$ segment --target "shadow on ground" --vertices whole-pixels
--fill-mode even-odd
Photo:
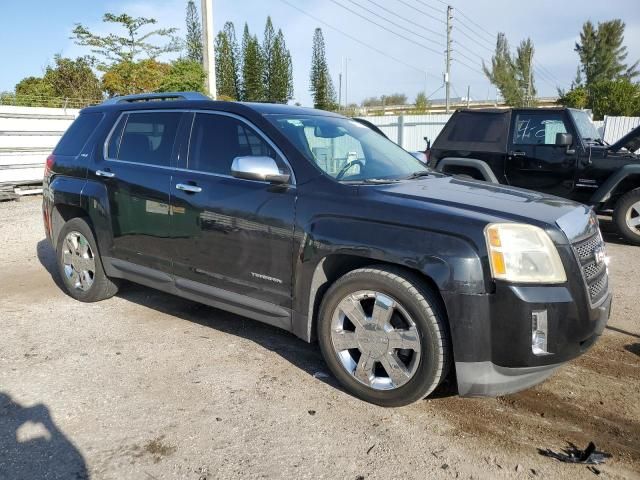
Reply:
[[[6,393],[0,391],[0,479],[33,479],[74,480],[89,479],[89,474],[83,457],[74,445],[58,428],[53,421],[47,407],[41,404],[25,407],[16,402]]]

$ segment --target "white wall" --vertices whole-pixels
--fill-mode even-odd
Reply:
[[[44,165],[47,157],[51,152],[64,132],[78,115],[79,109],[73,109],[33,107],[0,106],[0,185],[40,184],[42,180]]]

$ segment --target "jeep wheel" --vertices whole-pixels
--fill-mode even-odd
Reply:
[[[117,284],[106,276],[98,252],[93,232],[85,220],[77,217],[67,222],[62,228],[58,237],[57,256],[59,272],[69,295],[80,301],[87,302],[95,302],[109,298],[116,294],[118,290]]]
[[[614,208],[613,219],[620,234],[629,242],[636,245],[640,245],[640,189],[634,189],[621,197]]]
[[[318,327],[318,336],[321,350],[330,370],[348,391],[362,399],[383,406],[402,406],[418,400],[430,394],[444,379],[448,371],[450,359],[449,343],[445,317],[436,296],[418,277],[399,269],[382,266],[355,270],[340,278],[326,293],[320,309]]]

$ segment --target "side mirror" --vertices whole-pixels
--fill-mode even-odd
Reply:
[[[568,133],[557,133],[556,136],[555,145],[558,146],[564,146],[568,147],[572,145],[573,141],[572,135]]]
[[[290,179],[290,175],[281,173],[274,159],[266,156],[241,156],[235,158],[232,163],[231,170],[232,177],[240,178],[250,180],[264,181],[276,184],[284,184],[288,183]]]

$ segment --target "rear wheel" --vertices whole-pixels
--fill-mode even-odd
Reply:
[[[402,406],[418,400],[430,394],[446,376],[451,358],[444,314],[436,295],[416,276],[397,268],[383,266],[355,270],[340,278],[326,293],[319,312],[318,337],[323,356],[333,374],[351,393],[369,402],[384,406]]]
[[[81,218],[74,218],[65,223],[58,236],[57,255],[59,272],[68,294],[79,301],[88,302],[95,302],[109,298],[116,294],[118,290],[117,283],[107,277],[104,271],[93,233],[87,222]]]
[[[621,197],[616,204],[613,215],[613,219],[620,234],[629,242],[636,245],[640,245],[640,189],[634,189]]]

